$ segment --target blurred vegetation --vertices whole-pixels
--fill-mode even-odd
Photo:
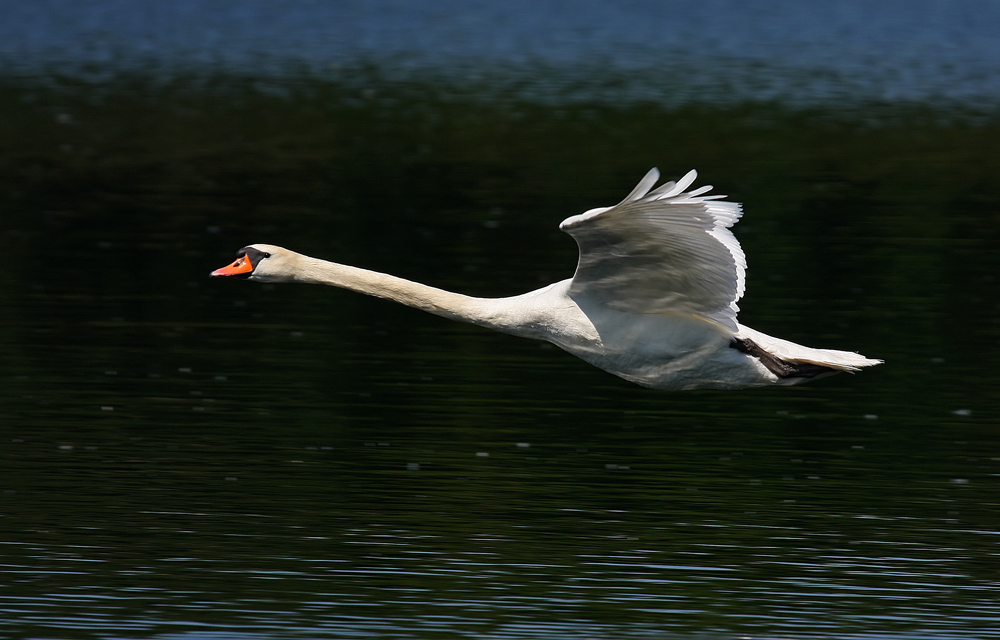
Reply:
[[[916,106],[858,105],[851,109],[793,109],[777,104],[693,104],[668,108],[644,102],[551,104],[513,97],[483,98],[411,83],[359,85],[304,78],[268,83],[234,77],[161,80],[125,76],[96,86],[68,79],[58,83],[0,80],[0,176],[3,197],[51,197],[78,191],[102,193],[108,200],[94,202],[95,214],[114,216],[115,195],[144,195],[155,208],[156,194],[180,192],[207,201],[222,195],[244,207],[241,215],[289,222],[300,208],[325,206],[333,215],[310,221],[334,230],[351,221],[336,217],[336,210],[379,197],[388,223],[408,213],[475,216],[487,199],[492,207],[549,211],[557,218],[620,196],[649,166],[659,166],[667,177],[694,167],[737,199],[752,204],[755,218],[799,215],[801,223],[823,227],[861,224],[871,234],[927,238],[944,237],[964,226],[991,221],[1000,193],[1000,117]],[[905,207],[906,217],[893,221],[858,219],[856,204],[870,200]],[[450,203],[442,210],[441,193],[449,194]],[[170,209],[171,218],[183,217],[186,212]]]
[[[21,328],[37,326],[37,315],[21,305],[27,294],[55,307],[61,296],[101,307],[101,318],[160,323],[254,323],[253,316],[231,319],[204,276],[244,244],[262,241],[476,295],[512,295],[571,275],[577,247],[556,225],[569,215],[618,201],[651,165],[670,178],[697,167],[701,179],[746,205],[747,213],[735,230],[750,260],[748,295],[741,303],[746,324],[806,344],[853,349],[892,362],[877,372],[904,399],[962,395],[974,379],[981,400],[997,398],[984,364],[1000,357],[1000,307],[994,297],[1000,260],[1000,116],[955,108],[880,104],[798,109],[775,103],[658,105],[651,102],[546,101],[432,83],[389,82],[368,71],[349,81],[300,76],[264,81],[251,78],[123,76],[96,84],[75,80],[0,79],[0,196],[8,242],[7,278],[0,289],[9,355],[30,362]],[[299,351],[263,349],[253,357],[290,360],[308,357],[327,379],[302,381],[321,397],[341,367],[325,358],[343,340],[353,340],[358,353],[393,350],[417,359],[395,363],[416,377],[437,355],[411,337],[441,321],[394,309],[407,326],[395,334],[385,308],[326,291],[281,290],[256,294],[285,305],[305,305],[298,319],[326,326],[328,316],[339,313],[373,329],[365,337],[327,332],[324,343]],[[497,348],[469,328],[455,326],[448,350],[463,352],[470,380],[482,375],[481,360]],[[134,339],[147,349],[175,338],[154,338],[136,327]],[[536,365],[515,375],[544,381],[552,375]],[[93,340],[108,341],[109,353],[122,347],[93,326]],[[80,327],[64,327],[63,342],[80,341]],[[579,366],[587,386],[605,375]],[[524,346],[510,366],[537,355]]]
[[[781,210],[793,201],[830,207],[836,202],[872,199],[906,205],[921,214],[910,216],[916,237],[935,231],[926,218],[998,199],[1000,117],[917,106],[859,105],[851,109],[793,109],[777,104],[693,104],[668,108],[644,102],[550,104],[503,96],[486,99],[408,83],[361,87],[316,79],[290,79],[278,84],[235,78],[158,80],[125,76],[99,85],[0,80],[0,159],[3,181],[21,188],[66,191],[82,186],[116,193],[125,182],[141,193],[180,188],[196,196],[237,193],[258,207],[283,209],[306,196],[333,206],[377,194],[401,210],[425,208],[428,194],[447,189],[453,196],[452,212],[465,210],[485,192],[499,207],[525,206],[571,212],[618,192],[653,164],[670,176],[696,166],[705,176],[725,179],[725,188],[743,200]],[[566,201],[566,194],[577,194],[578,202]]]
[[[556,103],[425,83],[292,77],[278,82],[236,77],[122,78],[106,81],[0,79],[0,203],[6,236],[0,315],[8,447],[4,462],[20,499],[9,524],[33,541],[63,541],[62,522],[84,523],[126,571],[157,557],[199,556],[284,570],[290,547],[306,545],[292,523],[319,540],[307,552],[364,570],[381,547],[377,526],[429,535],[420,550],[452,554],[499,530],[504,562],[556,562],[526,586],[500,576],[490,583],[543,599],[583,554],[619,548],[625,534],[664,555],[742,569],[737,607],[764,616],[789,601],[761,604],[747,587],[783,574],[753,555],[774,553],[774,535],[815,536],[785,558],[801,568],[856,553],[856,541],[875,540],[870,573],[856,578],[867,588],[898,587],[879,554],[900,555],[886,540],[924,546],[908,552],[937,562],[938,549],[956,547],[950,580],[989,593],[997,572],[987,540],[958,530],[995,531],[997,361],[1000,312],[995,293],[1000,264],[1000,116],[912,104],[797,109],[779,104]],[[747,206],[736,232],[751,263],[743,317],[752,327],[811,345],[853,349],[888,360],[887,366],[802,387],[727,394],[660,394],[633,387],[551,349],[319,288],[257,288],[205,278],[245,243],[262,241],[475,294],[508,296],[571,275],[577,248],[556,226],[569,215],[618,201],[652,165],[669,179],[697,167],[703,180]],[[708,628],[732,601],[711,578],[649,589],[685,594],[706,610],[694,626]],[[956,618],[963,592],[935,584],[915,606],[941,605],[941,621]],[[471,586],[443,575],[421,580],[446,602]],[[851,618],[870,604],[835,597],[817,611]],[[228,574],[200,575],[222,599],[245,587]],[[380,582],[361,577],[358,600],[381,598]],[[124,570],[103,576],[113,587],[132,588],[134,577]],[[598,605],[591,619],[621,620],[621,610]],[[163,572],[147,580],[173,588],[177,573]],[[288,581],[291,602],[315,587]],[[625,508],[635,513],[609,521],[605,513]],[[402,571],[391,579],[408,588],[412,579]],[[179,532],[210,532],[194,543]]]
[[[472,294],[506,295],[569,275],[576,247],[555,228],[564,217],[619,200],[649,167],[658,166],[667,178],[697,167],[703,180],[747,206],[748,214],[735,231],[749,254],[751,283],[744,310],[770,316],[766,303],[779,292],[794,299],[797,287],[822,281],[827,297],[843,300],[875,296],[901,318],[934,305],[939,316],[965,318],[985,312],[995,320],[998,309],[982,293],[995,288],[1000,237],[1000,116],[949,107],[876,104],[800,109],[769,103],[662,106],[649,102],[552,102],[429,83],[383,81],[369,70],[348,81],[301,76],[267,81],[232,76],[175,78],[124,76],[96,84],[75,80],[0,79],[0,202],[18,255],[14,269],[33,264],[36,277],[48,272],[73,279],[51,262],[62,242],[100,244],[107,230],[126,231],[133,269],[119,275],[121,288],[162,268],[161,251],[196,259],[225,245],[227,252],[252,241],[267,241],[447,286],[468,286],[468,270],[489,265],[491,277],[474,279]],[[504,269],[516,247],[534,247],[531,267]],[[773,315],[792,318],[807,311],[781,307]],[[997,327],[987,322],[971,328],[995,336]],[[917,328],[925,335],[942,335],[935,325]]]

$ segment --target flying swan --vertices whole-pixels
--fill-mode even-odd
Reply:
[[[453,293],[386,274],[316,259],[273,245],[255,244],[239,249],[237,261],[212,272],[211,276],[232,276],[263,282],[300,282],[330,285],[394,301],[447,318],[467,322],[514,335],[548,341],[591,364],[634,383],[660,390],[733,389],[772,385],[792,385],[839,372],[851,372],[883,362],[851,352],[811,348],[763,334],[737,322],[738,300],[744,295],[746,260],[739,243],[729,229],[741,216],[741,204],[703,195],[713,187],[705,186],[685,192],[698,175],[694,171],[654,189],[660,173],[654,167],[620,204],[595,209],[564,219],[559,228],[573,236],[579,247],[579,262],[573,277],[524,294],[505,298],[479,298]]]

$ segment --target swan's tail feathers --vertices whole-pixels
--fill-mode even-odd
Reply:
[[[884,360],[867,358],[855,352],[816,349],[825,355],[821,358],[801,358],[789,359],[785,361],[794,364],[810,364],[850,373],[856,372],[866,367],[882,364]]]
[[[779,356],[785,361],[791,363],[800,363],[817,365],[845,372],[854,373],[866,367],[882,364],[884,360],[876,359],[871,359],[854,352],[824,349],[803,348],[806,353],[784,356]]]
[[[854,373],[866,367],[882,364],[884,360],[868,358],[857,353],[839,350],[810,348],[788,341],[771,337],[742,326],[739,335],[734,338],[733,347],[741,351],[760,358],[761,362],[780,377],[814,377],[823,373],[849,372]]]

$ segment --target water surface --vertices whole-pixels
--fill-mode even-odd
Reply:
[[[609,85],[598,83],[562,102],[440,72],[402,76],[389,64],[348,79],[316,72],[245,74],[210,65],[171,71],[97,64],[97,74],[46,75],[42,66],[0,78],[0,189],[5,255],[0,291],[0,565],[0,633],[11,637],[42,638],[906,638],[1000,637],[997,492],[1000,464],[997,301],[1000,125],[975,100],[945,111],[934,100],[876,103],[855,94],[850,103],[738,100],[607,100]],[[751,263],[741,319],[759,330],[814,346],[857,350],[887,365],[788,389],[666,393],[637,388],[546,345],[488,332],[333,288],[210,281],[206,275],[250,242],[266,242],[476,295],[512,295],[571,275],[576,245],[556,228],[562,218],[617,201],[654,165],[673,178],[692,168],[747,208],[735,230]]]
[[[154,69],[159,73],[215,70],[267,79],[305,71],[345,81],[372,67],[397,80],[429,76],[459,92],[509,90],[560,100],[600,97],[611,102],[640,99],[679,103],[752,98],[810,104],[866,100],[974,103],[990,108],[1000,95],[1000,43],[996,36],[1000,7],[989,0],[786,1],[677,0],[653,3],[564,0],[490,2],[482,0],[418,3],[395,0],[345,0],[333,3],[299,0],[275,3],[258,0],[224,3],[181,0],[165,3],[118,0],[41,0],[29,3],[0,0],[0,66],[19,74],[66,73],[102,78],[119,70]]]

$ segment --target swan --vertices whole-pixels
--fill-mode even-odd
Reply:
[[[792,385],[840,372],[851,372],[883,362],[851,352],[811,348],[761,333],[737,322],[738,300],[744,295],[746,262],[739,242],[729,229],[742,215],[741,205],[707,193],[711,185],[687,191],[698,174],[692,170],[677,182],[669,181],[654,189],[660,174],[655,168],[616,206],[592,209],[564,220],[559,226],[579,244],[579,261],[573,277],[518,296],[499,298],[469,297],[386,274],[317,259],[269,244],[251,244],[239,250],[235,262],[211,272],[212,277],[237,277],[262,282],[298,282],[330,285],[394,301],[450,319],[467,322],[517,336],[548,341],[591,364],[631,382],[658,390],[733,389],[773,385]]]

